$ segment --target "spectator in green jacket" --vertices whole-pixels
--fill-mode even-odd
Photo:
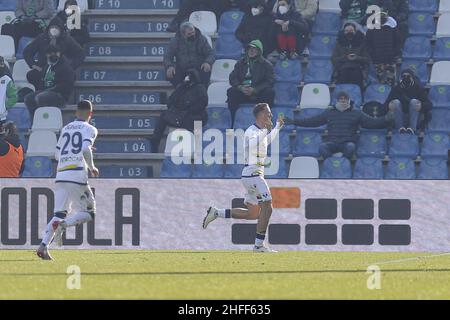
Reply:
[[[0,122],[5,121],[7,116],[8,110],[12,108],[17,102],[17,90],[13,80],[12,79],[9,69],[5,63],[4,58],[0,56]]]

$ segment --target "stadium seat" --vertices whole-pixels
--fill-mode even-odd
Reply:
[[[26,178],[49,178],[53,176],[52,161],[47,157],[29,157],[24,160],[24,168],[21,177]]]
[[[19,42],[16,54],[16,59],[23,59],[23,52],[27,45],[34,40],[34,38],[28,37],[22,37]]]
[[[16,9],[17,4],[17,0],[0,0],[0,11],[15,11]]]
[[[436,36],[437,38],[444,37],[449,37],[450,35],[450,13],[444,13],[440,16],[439,17],[437,25]]]
[[[340,1],[338,0],[320,0],[319,3],[319,12],[329,12],[340,13],[341,11],[339,4]]]
[[[449,180],[449,174],[447,165],[447,161],[445,159],[435,158],[429,158],[427,159],[423,159],[420,164],[419,169],[419,173],[417,177],[418,179],[437,180]]]
[[[208,98],[209,106],[220,105],[226,105],[227,103],[227,91],[230,87],[230,84],[227,82],[216,82],[210,84],[207,91],[208,95]]]
[[[274,84],[275,96],[275,104],[280,105],[298,105],[299,101],[299,94],[298,89],[296,84],[290,83],[278,82]]]
[[[379,131],[375,130],[367,130],[362,132],[361,132],[358,144],[357,153],[358,157],[369,157],[384,158],[387,151],[387,147],[386,134],[383,130]]]
[[[189,178],[191,177],[192,165],[188,164],[176,164],[172,162],[171,158],[167,158],[163,160],[160,173],[160,178]]]
[[[41,107],[36,110],[34,116],[32,128],[32,131],[43,130],[47,130],[57,132],[59,132],[63,126],[62,114],[60,109],[56,107]]]
[[[433,60],[435,61],[450,60],[450,37],[443,37],[436,39],[436,41],[433,54]]]
[[[222,14],[220,18],[220,22],[218,32],[219,34],[228,33],[235,33],[235,32],[239,25],[243,17],[244,13],[240,11],[233,10],[231,11],[227,11]]]
[[[383,168],[382,159],[378,158],[362,157],[358,158],[355,164],[353,175],[353,179],[369,179],[382,180],[384,175]]]
[[[273,117],[273,121],[275,124],[277,120],[280,115],[283,119],[287,117],[288,117],[292,119],[294,118],[294,113],[292,108],[286,107],[279,107],[275,108],[272,108]],[[296,127],[293,125],[287,125],[285,124],[282,129],[283,130],[292,130]]]
[[[450,108],[450,85],[434,85],[436,86],[431,86],[428,96],[433,106],[433,110],[435,108]]]
[[[275,73],[275,80],[278,82],[289,82],[299,84],[301,81],[302,76],[301,69],[301,64],[299,60],[286,60],[282,61],[278,61],[276,64],[274,69]]]
[[[321,83],[328,84],[331,82],[331,78],[333,71],[333,67],[331,61],[327,60],[310,60],[306,68],[304,78],[304,83]]]
[[[339,13],[331,12],[319,12],[316,16],[314,25],[312,31],[314,35],[323,34],[336,35],[341,28],[341,21]]]
[[[364,102],[375,101],[384,104],[391,90],[391,87],[387,85],[379,84],[372,84],[367,87],[365,92],[364,95]]]
[[[317,159],[312,157],[296,157],[291,161],[288,178],[295,179],[318,179],[320,174],[319,173],[319,165]]]
[[[13,11],[0,11],[0,27],[7,23],[9,23],[15,19],[15,12]]]
[[[387,166],[385,177],[385,179],[400,180],[409,180],[416,179],[416,174],[414,160],[407,158],[391,158]]]
[[[225,165],[224,166],[224,178],[231,179],[237,179],[241,178],[242,174],[242,169],[243,171],[244,165],[242,164],[227,164]]]
[[[230,59],[239,60],[243,52],[243,47],[241,42],[236,38],[234,34],[230,34],[226,33],[227,34],[220,34],[215,43],[216,59]]]
[[[448,159],[448,152],[450,148],[450,145],[448,133],[433,132],[429,132],[425,134],[424,139],[422,144],[421,155],[422,158],[427,157],[438,157]]]
[[[286,162],[282,156],[278,156],[278,171],[277,169],[275,173],[275,167],[272,165],[275,165],[275,161],[271,161],[271,159],[267,158],[268,162],[267,166],[265,168],[265,177],[268,179],[286,179],[288,176],[288,172]]]
[[[315,131],[297,130],[293,153],[295,157],[296,156],[306,156],[319,157],[319,147],[322,141],[321,134]]]
[[[23,104],[15,104],[17,105],[10,109],[8,111],[7,119],[13,121],[17,127],[20,131],[28,131],[31,127],[31,118],[27,107]]]
[[[403,59],[429,60],[432,55],[432,49],[431,44],[428,38],[420,36],[415,36],[413,37],[408,37],[405,42],[402,55]]]
[[[434,34],[436,26],[433,15],[432,13],[411,13],[408,18],[409,34],[411,35],[415,35],[430,36]]]
[[[223,178],[224,172],[224,165],[220,164],[208,164],[204,163],[204,164],[193,165],[192,168],[192,178],[198,179],[202,179],[206,178],[211,179],[218,179]]]
[[[389,149],[389,157],[405,157],[416,158],[419,153],[419,143],[417,135],[407,134],[403,134],[393,133]]]
[[[214,128],[222,130],[227,129],[232,127],[231,119],[231,115],[229,109],[225,108],[217,107],[210,107],[212,108],[207,108],[208,118],[208,120],[203,128],[204,130],[207,129]]]
[[[347,158],[343,157],[333,157],[328,158],[324,161],[320,175],[320,179],[352,179],[352,174],[351,163]]]
[[[300,114],[296,113],[295,116],[296,119],[305,119],[313,117],[318,115],[325,111],[324,109],[314,108],[304,108],[306,109],[301,109],[301,110]],[[316,127],[297,127],[296,126],[297,130],[304,131],[311,131],[322,132],[326,129],[326,125],[322,125],[324,126]]]
[[[425,61],[415,60],[404,60],[401,66],[401,70],[408,68],[413,70],[419,79],[422,84],[424,84],[428,83],[429,78],[429,74],[427,65]],[[401,73],[402,72],[398,72],[397,75],[400,79]]]
[[[330,91],[327,85],[318,83],[311,83],[305,85],[302,90],[301,98],[300,103],[300,109],[307,108],[320,108],[322,109],[330,107]]]
[[[450,119],[450,109],[439,108],[437,109],[433,109],[432,112],[432,118],[428,125],[428,129],[431,131],[444,132],[450,133],[450,125],[449,127]]]
[[[27,82],[27,72],[31,70],[25,60],[21,59],[15,62],[13,67],[13,71],[12,75],[15,82],[16,83],[23,82]]]
[[[441,0],[439,4],[439,13],[446,13],[450,12],[450,1],[446,0]]]
[[[88,0],[77,0],[78,6],[80,7],[80,11],[81,13],[87,10],[88,10]],[[58,11],[60,11],[64,10],[64,5],[66,1],[64,0],[60,0],[58,6]]]
[[[336,44],[336,37],[328,35],[316,35],[318,36],[313,36],[308,46],[309,52],[310,57],[314,57],[316,59],[320,59],[331,58],[333,50]]]
[[[19,131],[19,138],[24,150],[24,153],[26,153],[28,146],[28,140],[26,136],[24,131]]]
[[[287,156],[292,153],[292,149],[291,142],[290,133],[287,131],[281,131],[278,136],[278,150],[275,150],[275,142],[269,145],[268,150],[268,154],[271,155],[277,155]]]
[[[354,107],[359,109],[362,105],[363,104],[362,99],[361,90],[359,86],[355,84],[337,84],[333,92],[331,105],[335,105],[337,100],[337,95],[342,91],[346,92],[350,97],[350,98],[354,103]]]
[[[216,16],[214,12],[208,11],[195,11],[193,12],[192,12],[189,18],[189,22],[190,22],[202,32],[202,34],[210,35],[210,36],[215,34],[217,30],[217,23]]]
[[[8,61],[13,59],[15,54],[15,48],[14,39],[10,36],[4,35],[0,35],[0,56],[4,57],[4,59]]]
[[[450,74],[450,61],[441,61],[434,63],[431,71],[430,84],[433,85],[450,85],[450,77],[447,76]]]
[[[435,13],[438,9],[438,1],[440,0],[409,0],[409,11],[412,12],[422,12]]]
[[[216,60],[213,65],[212,68],[211,78],[211,82],[228,82],[230,73],[232,72],[236,63],[236,60],[228,59],[223,59],[219,60]]]
[[[51,131],[35,131],[31,133],[28,144],[27,156],[31,157],[35,156],[54,157],[57,141],[56,134]]]
[[[237,109],[235,116],[233,127],[235,129],[241,128],[241,129],[245,130],[254,123],[253,108],[251,107],[241,107]]]
[[[195,149],[194,134],[188,130],[182,129],[177,129],[170,131],[167,137],[164,153],[166,157],[172,156],[172,152],[175,153],[175,156],[190,159],[193,155]],[[186,141],[186,145],[183,145],[183,151],[180,150],[181,146],[175,147],[175,146],[179,145],[182,141]]]

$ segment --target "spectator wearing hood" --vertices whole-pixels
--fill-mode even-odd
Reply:
[[[208,103],[208,97],[206,87],[201,82],[197,69],[189,69],[186,74],[183,81],[176,88],[169,98],[167,104],[168,110],[163,111],[157,123],[152,139],[152,145],[154,153],[158,151],[161,138],[167,126],[186,129],[190,131],[194,131],[194,121],[202,121],[203,126],[205,124],[208,118],[206,110]]]
[[[24,50],[24,59],[32,70],[29,71],[27,75],[28,81],[36,87],[40,80],[40,75],[43,70],[43,67],[47,65],[47,50],[51,45],[56,46],[62,50],[62,54],[69,62],[72,69],[75,70],[82,64],[85,58],[85,53],[81,47],[65,30],[64,23],[59,18],[55,17],[50,23],[45,33],[41,34],[29,44]]]
[[[238,61],[235,66],[229,77],[229,81],[231,86],[228,90],[228,104],[233,120],[236,111],[240,104],[251,103],[266,103],[272,106],[275,94],[273,87],[274,83],[274,72],[273,65],[263,57],[263,46],[260,40],[252,40],[247,46],[247,51],[245,57]]]
[[[366,115],[360,111],[353,109],[349,96],[346,92],[340,92],[337,97],[337,101],[334,108],[326,110],[320,114],[310,118],[293,120],[288,118],[285,121],[286,124],[292,124],[303,127],[318,127],[323,125],[327,125],[328,135],[326,139],[320,146],[319,151],[321,156],[325,159],[336,153],[342,152],[345,158],[351,159],[356,149],[356,144],[358,140],[358,131],[360,127],[369,128],[383,128],[388,126],[391,122],[391,113],[382,118],[373,118]]]
[[[416,131],[419,125],[420,115],[422,114],[426,123],[430,118],[430,115],[432,104],[429,99],[426,91],[412,69],[406,69],[402,71],[399,83],[392,89],[386,101],[389,108],[394,114],[395,124],[395,128],[399,130],[400,133],[408,133],[415,134]]]
[[[303,19],[302,15],[295,10],[295,6],[292,0],[279,0],[274,7],[275,12],[274,15],[274,20],[272,25],[271,38],[276,43],[280,60],[284,60],[288,58],[293,59],[298,59],[300,54],[303,52],[307,44],[307,37],[309,33],[309,26],[305,19]]]
[[[204,35],[190,22],[185,22],[180,26],[180,30],[170,42],[164,56],[164,63],[166,71],[166,77],[175,87],[183,81],[183,80],[188,69],[196,69],[199,74],[201,82],[206,86],[209,84],[212,66],[215,60],[214,52]]]
[[[10,35],[14,38],[16,50],[18,47],[19,42],[22,37],[36,37],[44,31],[55,12],[53,0],[17,0],[17,4],[15,12],[16,19],[14,19],[11,23],[2,25],[1,35]]]
[[[267,9],[266,4],[264,0],[250,0],[251,9],[245,13],[245,14],[235,33],[237,39],[245,46],[250,42],[255,39],[259,39],[262,43],[265,50],[265,56],[273,50],[269,50],[273,45],[269,38],[272,21],[271,11]]]
[[[311,29],[315,19],[318,9],[318,0],[295,0],[295,7],[297,12],[301,14],[304,19],[308,22],[310,29]]]
[[[334,67],[334,76],[336,80],[336,83],[346,83],[357,84],[363,91],[364,83],[366,77],[370,60],[366,47],[363,33],[357,29],[357,23],[348,21],[344,26],[343,29],[339,32],[336,44],[332,56],[332,60]]]
[[[19,137],[17,128],[12,121],[0,121],[0,178],[18,178],[22,169],[23,162],[24,158],[24,150]]]
[[[401,41],[395,18],[389,17],[387,13],[383,12],[381,15],[381,28],[369,29],[366,34],[366,39],[367,49],[371,57],[372,63],[374,64],[378,82],[383,84],[387,83],[391,86],[395,85],[396,73],[396,59],[401,56]]]
[[[64,9],[59,12],[56,16],[59,19],[64,22],[64,30],[82,47],[90,41],[90,37],[88,27],[88,21],[84,15],[82,15],[81,20],[81,28],[79,29],[76,28],[69,30],[69,27],[67,26],[67,22],[70,16],[71,16],[75,13],[68,8],[71,6],[78,6],[78,2],[75,0],[66,0],[64,5]]]
[[[47,63],[38,74],[38,77],[33,80],[38,80],[35,86],[37,92],[32,92],[25,96],[25,103],[30,112],[31,116],[33,116],[36,109],[40,107],[48,106],[63,107],[73,91],[75,79],[75,73],[68,61],[64,56],[61,48],[55,45],[50,45],[47,50],[46,55]]]
[[[18,98],[17,93],[17,89],[12,78],[10,71],[5,62],[3,57],[0,56],[0,122],[5,121],[8,113],[8,110],[12,108],[17,102]]]
[[[368,5],[367,0],[340,0],[339,5],[341,9],[341,15],[344,20],[354,21],[359,24],[363,24],[366,18],[366,12]]]

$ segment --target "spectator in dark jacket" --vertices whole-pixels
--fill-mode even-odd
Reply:
[[[309,31],[309,26],[305,19],[295,9],[295,7],[291,0],[279,0],[275,6],[276,8],[276,12],[274,16],[274,21],[272,25],[271,35],[271,39],[276,42],[278,51],[280,54],[279,59],[284,60],[288,58],[293,59],[298,59],[300,54],[303,52],[307,44],[307,38]]]
[[[193,24],[189,22],[185,22],[181,25],[180,30],[172,40],[171,40],[164,56],[164,63],[166,70],[166,77],[175,87],[182,82],[188,69],[195,69],[199,72],[200,80],[205,86],[209,85],[212,66],[215,60],[214,52],[207,40],[201,33],[199,29],[195,28]]]
[[[335,108],[329,109],[318,115],[310,118],[293,120],[288,118],[285,121],[286,124],[294,124],[303,127],[318,127],[326,124],[328,133],[327,140],[320,145],[320,155],[325,159],[331,156],[335,153],[342,152],[345,157],[351,159],[356,149],[356,144],[358,140],[357,133],[361,126],[367,128],[382,128],[388,126],[391,122],[390,118],[391,114],[383,118],[372,118],[359,111],[352,108],[352,104],[347,93],[341,91],[338,95],[338,99]]]
[[[432,104],[429,99],[426,91],[412,69],[406,69],[402,71],[399,83],[392,89],[386,101],[389,108],[394,114],[395,124],[395,128],[399,130],[400,133],[408,132],[414,134],[418,127],[421,113],[426,123],[431,118],[430,115]]]
[[[350,83],[359,85],[362,91],[364,88],[364,81],[366,77],[370,60],[366,47],[364,39],[364,35],[361,31],[357,30],[357,26],[355,22],[348,21],[338,35],[337,42],[332,55],[332,60],[334,67],[334,75],[337,83]]]
[[[199,76],[198,71],[194,69],[188,70],[182,83],[179,84],[169,98],[167,104],[168,110],[162,112],[155,129],[152,139],[152,147],[154,152],[158,151],[161,138],[167,126],[182,128],[192,131],[194,130],[194,121],[201,121],[204,125],[207,120],[207,115],[206,108],[208,104],[208,97],[206,87],[201,82]]]
[[[310,29],[311,29],[315,19],[318,9],[318,0],[295,0],[295,3],[296,11],[300,13],[304,19],[308,22]]]
[[[0,178],[15,178],[19,177],[21,172],[24,158],[24,150],[19,137],[17,128],[12,121],[7,121],[4,122],[0,121]]]
[[[397,21],[402,47],[408,35],[409,31],[408,24],[409,8],[407,0],[396,0],[392,1],[392,5],[388,12],[390,16],[391,16]]]
[[[383,84],[386,83],[392,86],[395,84],[396,74],[396,62],[401,54],[401,42],[396,22],[394,18],[390,17],[385,13],[381,13],[381,29],[374,28],[367,31],[366,36],[367,49],[371,57],[372,62],[375,66],[376,74],[378,81]]]
[[[231,87],[227,91],[228,99],[228,104],[233,120],[236,111],[240,104],[249,103],[264,103],[273,104],[275,94],[273,89],[274,81],[274,72],[273,65],[263,57],[263,44],[258,40],[254,40],[249,43],[246,56],[236,63],[234,69],[230,74],[229,79]]]
[[[69,29],[67,22],[70,16],[77,14],[68,7],[73,6],[78,6],[78,2],[75,0],[66,0],[63,11],[58,12],[57,16],[60,20],[64,22],[65,31],[69,33],[72,38],[82,47],[89,42],[90,38],[88,27],[88,21],[85,16],[81,16],[81,29],[75,28]]]
[[[32,116],[38,107],[48,106],[63,107],[68,99],[73,90],[75,79],[75,73],[67,60],[63,55],[61,48],[51,44],[47,50],[47,63],[39,74],[39,82],[35,85],[36,92],[29,93],[25,98],[25,103],[29,110]]]
[[[12,23],[2,25],[1,35],[9,35],[13,37],[15,41],[15,46],[17,51],[19,42],[22,37],[35,37],[44,31],[53,15],[55,14],[55,10],[53,0],[17,0],[17,4],[15,14],[16,18]]]
[[[269,38],[269,35],[272,22],[272,18],[271,13],[267,8],[264,0],[251,0],[250,2],[251,6],[250,10],[246,12],[239,26],[236,31],[236,38],[245,46],[251,41],[255,39],[259,39],[262,43],[265,50],[265,56],[272,51],[274,51],[269,48],[273,47],[272,42]]]
[[[359,24],[363,24],[366,17],[366,12],[368,4],[367,5],[367,0],[340,0],[339,5],[341,9],[341,15],[344,20],[348,20],[356,22]]]
[[[75,70],[82,64],[85,58],[85,53],[81,47],[65,30],[64,24],[60,19],[55,17],[50,23],[46,32],[40,35],[27,46],[24,51],[24,59],[32,70],[29,71],[27,75],[28,81],[36,87],[40,80],[40,74],[47,63],[47,50],[50,45],[57,45],[62,51],[62,55],[67,59],[68,59],[72,69]],[[35,55],[37,56],[35,60]]]

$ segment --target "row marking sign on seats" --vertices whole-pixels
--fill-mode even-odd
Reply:
[[[179,9],[179,0],[150,0],[146,1],[138,0],[96,0],[95,5],[95,9]]]
[[[142,105],[146,105],[161,104],[161,99],[162,93],[160,92],[143,91],[135,92],[127,92],[107,91],[99,92],[83,91],[78,92],[78,101],[87,99],[97,104],[125,104]]]
[[[140,56],[150,56],[155,57],[164,56],[167,44],[156,43],[148,44],[127,44],[103,43],[101,44],[89,44],[86,49],[86,54],[91,57],[116,56],[125,56],[129,57]]]
[[[159,32],[165,32],[169,25],[170,21],[150,21],[146,20],[138,21],[135,20],[131,21],[118,21],[114,22],[106,21],[94,21],[90,22],[89,26],[90,32],[103,32],[112,33],[117,32],[126,33],[136,33]]]

